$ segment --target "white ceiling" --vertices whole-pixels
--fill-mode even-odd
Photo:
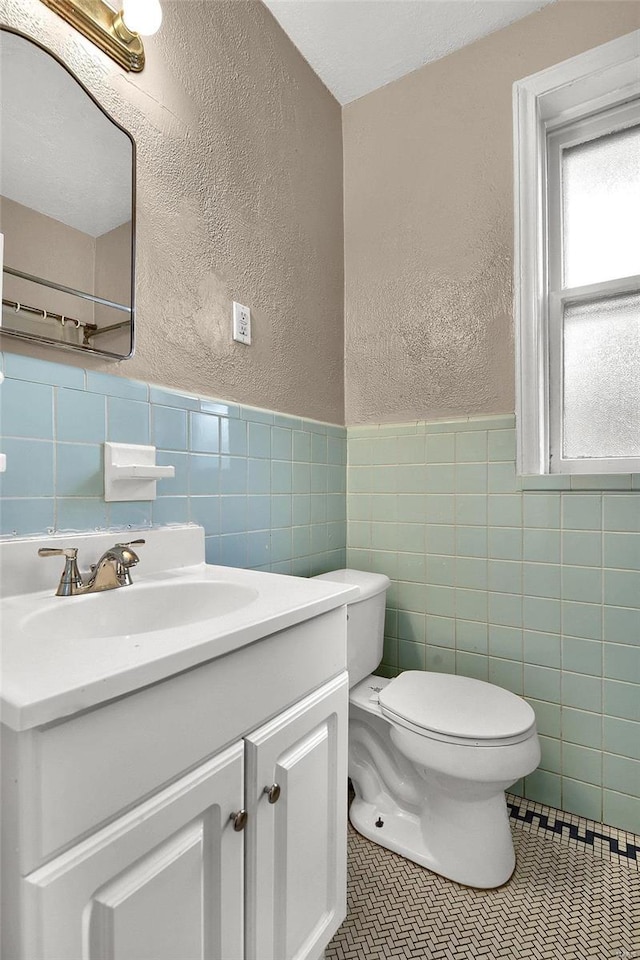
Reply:
[[[0,187],[2,195],[96,238],[131,219],[132,144],[128,137],[106,117],[68,72],[38,46],[4,30],[0,35],[0,85],[2,92],[2,108],[0,114]]]
[[[340,103],[344,105],[418,68],[538,10],[553,0],[263,0],[305,59]]]

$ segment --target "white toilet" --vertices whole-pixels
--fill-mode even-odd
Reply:
[[[540,751],[533,710],[523,699],[495,685],[465,677],[420,671],[406,671],[391,681],[370,675],[382,658],[386,591],[390,582],[387,576],[351,570],[338,570],[319,577],[360,587],[360,599],[348,605],[347,655],[350,684],[349,755],[348,770],[356,794],[348,813],[352,824],[362,835],[452,880],[472,887],[493,888],[507,882],[516,863],[503,790],[539,765]]]

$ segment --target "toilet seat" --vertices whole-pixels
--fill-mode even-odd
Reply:
[[[504,746],[521,742],[536,734],[535,715],[531,707],[521,698],[495,685],[462,676],[418,671],[406,671],[385,686],[379,693],[379,702],[382,713],[389,720],[428,738],[455,744],[485,746]]]

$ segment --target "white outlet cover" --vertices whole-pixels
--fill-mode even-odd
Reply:
[[[233,338],[235,341],[249,345],[251,344],[251,313],[250,308],[233,301]]]

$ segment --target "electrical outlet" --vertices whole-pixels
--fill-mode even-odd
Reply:
[[[233,301],[233,340],[249,345],[251,344],[251,313],[249,308]]]

